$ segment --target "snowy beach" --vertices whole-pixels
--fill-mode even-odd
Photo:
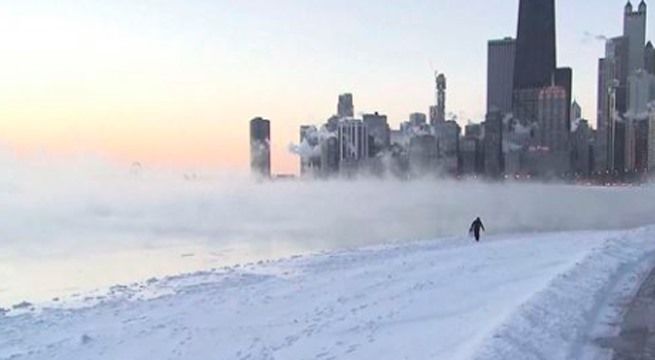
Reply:
[[[0,359],[213,359],[488,359],[529,358],[562,359],[599,359],[608,352],[595,345],[594,338],[611,334],[622,311],[621,304],[628,301],[655,262],[654,227],[635,230],[608,232],[573,232],[494,236],[477,245],[467,238],[457,237],[401,245],[372,247],[229,267],[186,275],[161,278],[129,286],[115,286],[105,295],[54,305],[33,309],[16,309],[0,320]]]

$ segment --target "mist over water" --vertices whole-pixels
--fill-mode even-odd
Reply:
[[[205,172],[187,173],[179,171],[110,166],[95,159],[60,161],[49,159],[21,161],[5,156],[0,163],[5,175],[0,180],[0,307],[21,299],[44,300],[54,296],[148,278],[302,253],[383,243],[431,239],[443,236],[460,236],[466,241],[468,226],[476,216],[481,216],[489,233],[612,229],[633,227],[655,223],[655,187],[607,188],[533,184],[498,184],[425,180],[405,182],[395,180],[361,179],[354,181],[288,181],[256,183],[244,175]]]

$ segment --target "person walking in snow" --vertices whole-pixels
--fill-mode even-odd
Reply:
[[[485,231],[486,231],[482,222],[480,218],[478,217],[471,225],[469,232],[473,234],[477,242],[481,241],[480,240],[480,230]]]

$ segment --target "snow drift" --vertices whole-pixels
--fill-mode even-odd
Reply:
[[[195,274],[154,279],[130,286],[115,286],[106,294],[81,300],[86,306],[77,310],[59,304],[36,312],[25,309],[16,310],[14,315],[0,320],[0,359],[144,359],[176,357],[182,359],[459,359],[603,359],[607,354],[589,336],[617,321],[621,309],[612,306],[633,292],[652,260],[654,228],[628,232],[582,232],[502,236],[496,236],[479,245],[456,238],[394,246],[384,246],[224,268]]]

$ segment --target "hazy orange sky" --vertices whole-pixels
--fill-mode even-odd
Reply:
[[[297,141],[299,124],[320,123],[334,113],[338,93],[354,92],[356,112],[379,111],[388,115],[394,127],[415,111],[426,112],[433,99],[432,67],[448,74],[448,111],[457,114],[461,123],[482,120],[485,106],[486,40],[515,34],[518,0],[453,2],[449,0],[373,1],[256,0],[244,1],[167,0],[63,1],[26,0],[3,2],[0,15],[0,142],[24,153],[99,154],[121,161],[189,168],[201,167],[246,169],[248,165],[248,121],[257,115],[272,119],[273,165],[274,172],[296,172],[298,160],[286,150],[290,142]],[[558,10],[559,64],[574,67],[574,95],[583,106],[584,115],[595,121],[596,65],[604,45],[590,34],[620,34],[623,1],[598,0],[590,10],[588,0],[560,1]]]

